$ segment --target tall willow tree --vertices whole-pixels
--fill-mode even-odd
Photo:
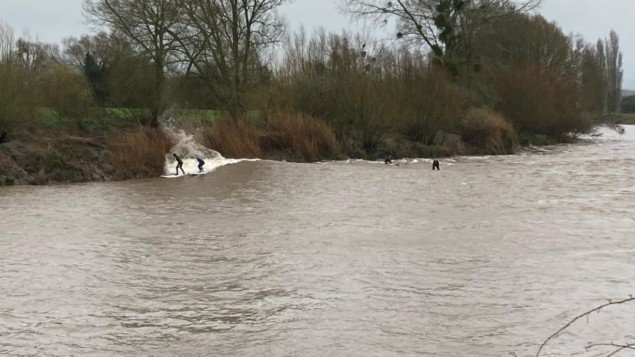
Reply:
[[[263,73],[262,56],[264,49],[280,41],[284,33],[283,21],[278,15],[277,10],[286,0],[180,0],[180,5],[185,14],[185,26],[179,30],[181,54],[187,63],[188,72],[202,77],[212,88],[217,100],[222,103],[235,119],[245,110],[246,98],[251,86],[259,81]]]
[[[164,109],[164,103],[162,96],[165,88],[167,67],[170,63],[170,59],[176,49],[178,42],[174,35],[177,29],[181,24],[182,19],[177,0],[86,0],[84,7],[85,12],[90,20],[97,24],[106,26],[113,31],[124,35],[142,53],[152,60],[154,68],[154,93],[151,108],[151,119],[148,124],[158,126],[158,117]]]

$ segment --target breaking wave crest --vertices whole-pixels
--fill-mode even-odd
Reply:
[[[172,154],[175,153],[181,157],[183,162],[183,169],[186,175],[203,174],[209,173],[220,167],[244,161],[247,159],[229,159],[224,157],[218,152],[204,146],[196,141],[193,135],[185,133],[182,129],[175,129],[171,127],[164,127],[163,129],[166,135],[174,144],[169,153],[166,153],[163,177],[180,177],[175,175],[176,167],[176,161]],[[199,172],[196,156],[202,157],[205,162],[203,172]]]

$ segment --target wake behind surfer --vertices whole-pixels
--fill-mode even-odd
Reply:
[[[179,167],[184,175],[185,173],[183,169],[183,162],[180,156],[175,153],[173,153],[173,155],[175,158],[177,162],[176,171],[175,175],[178,175],[178,173]]]
[[[198,168],[200,173],[204,172],[203,171],[203,167],[205,163],[205,162],[202,157],[201,157],[197,155],[196,158],[196,159],[198,162]]]

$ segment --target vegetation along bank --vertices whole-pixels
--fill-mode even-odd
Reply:
[[[156,2],[140,0],[118,1],[86,0],[86,17],[108,31],[63,40],[61,44],[43,43],[16,36],[10,27],[0,26],[0,184],[37,184],[153,177],[162,174],[165,157],[173,144],[161,131],[161,125],[174,125],[196,136],[198,141],[226,157],[283,159],[309,162],[328,159],[398,157],[440,157],[459,154],[510,154],[520,145],[538,145],[572,141],[600,123],[631,120],[623,112],[632,109],[633,97],[622,98],[622,60],[616,32],[591,44],[578,37],[565,35],[559,27],[534,12],[535,0],[529,0],[511,5],[509,1],[474,2],[441,0],[434,5],[347,0],[349,15],[398,26],[384,29],[394,37],[389,41],[378,41],[358,33],[329,33],[323,30],[288,32],[277,10],[284,1],[252,0],[240,10],[229,6],[218,11],[183,0]]]

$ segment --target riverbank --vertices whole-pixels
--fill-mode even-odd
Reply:
[[[31,133],[21,132],[7,137],[6,142],[0,143],[0,186],[9,185],[40,185],[60,183],[73,183],[95,181],[111,181],[155,177],[164,174],[165,156],[175,144],[161,129],[142,128],[112,130],[106,133],[84,132],[69,132],[60,130]],[[301,140],[297,138],[290,141],[279,133],[252,133],[257,140],[242,140],[247,133],[242,133],[214,132],[210,129],[201,129],[195,134],[195,140],[205,142],[206,146],[218,151],[226,158],[254,158],[272,160],[299,162],[314,162],[324,160],[343,160],[349,158],[374,160],[382,157],[379,152],[391,152],[394,158],[409,157],[439,157],[450,156],[454,154],[450,147],[440,145],[428,146],[391,139],[387,139],[378,153],[368,154],[352,145],[347,153],[340,145],[321,146],[310,138]],[[208,146],[212,134],[223,140],[217,143],[223,147]],[[352,151],[358,155],[348,156]]]
[[[481,128],[465,131],[461,135],[439,131],[428,144],[407,139],[395,133],[388,133],[375,137],[371,143],[361,135],[352,134],[341,140],[324,121],[301,114],[277,113],[266,118],[254,118],[236,121],[190,117],[176,121],[171,119],[169,125],[182,129],[201,145],[217,151],[226,158],[251,158],[300,162],[355,159],[380,160],[390,154],[394,159],[407,158],[441,158],[457,155],[512,154],[520,145],[527,146],[551,145],[563,141],[551,137],[522,135],[518,138],[511,128],[503,128],[495,122],[482,125]],[[80,129],[75,123],[51,119],[41,120],[36,127],[9,134],[0,145],[0,185],[37,185],[94,181],[108,181],[154,177],[164,174],[166,156],[176,143],[163,129],[142,127],[134,117],[112,116],[94,121],[83,121]]]
[[[111,161],[111,153],[107,146],[105,137],[80,136],[58,133],[53,133],[45,136],[35,136],[21,134],[0,145],[0,185],[18,185],[23,184],[38,185],[52,183],[98,181],[109,181],[115,177],[115,171]]]

